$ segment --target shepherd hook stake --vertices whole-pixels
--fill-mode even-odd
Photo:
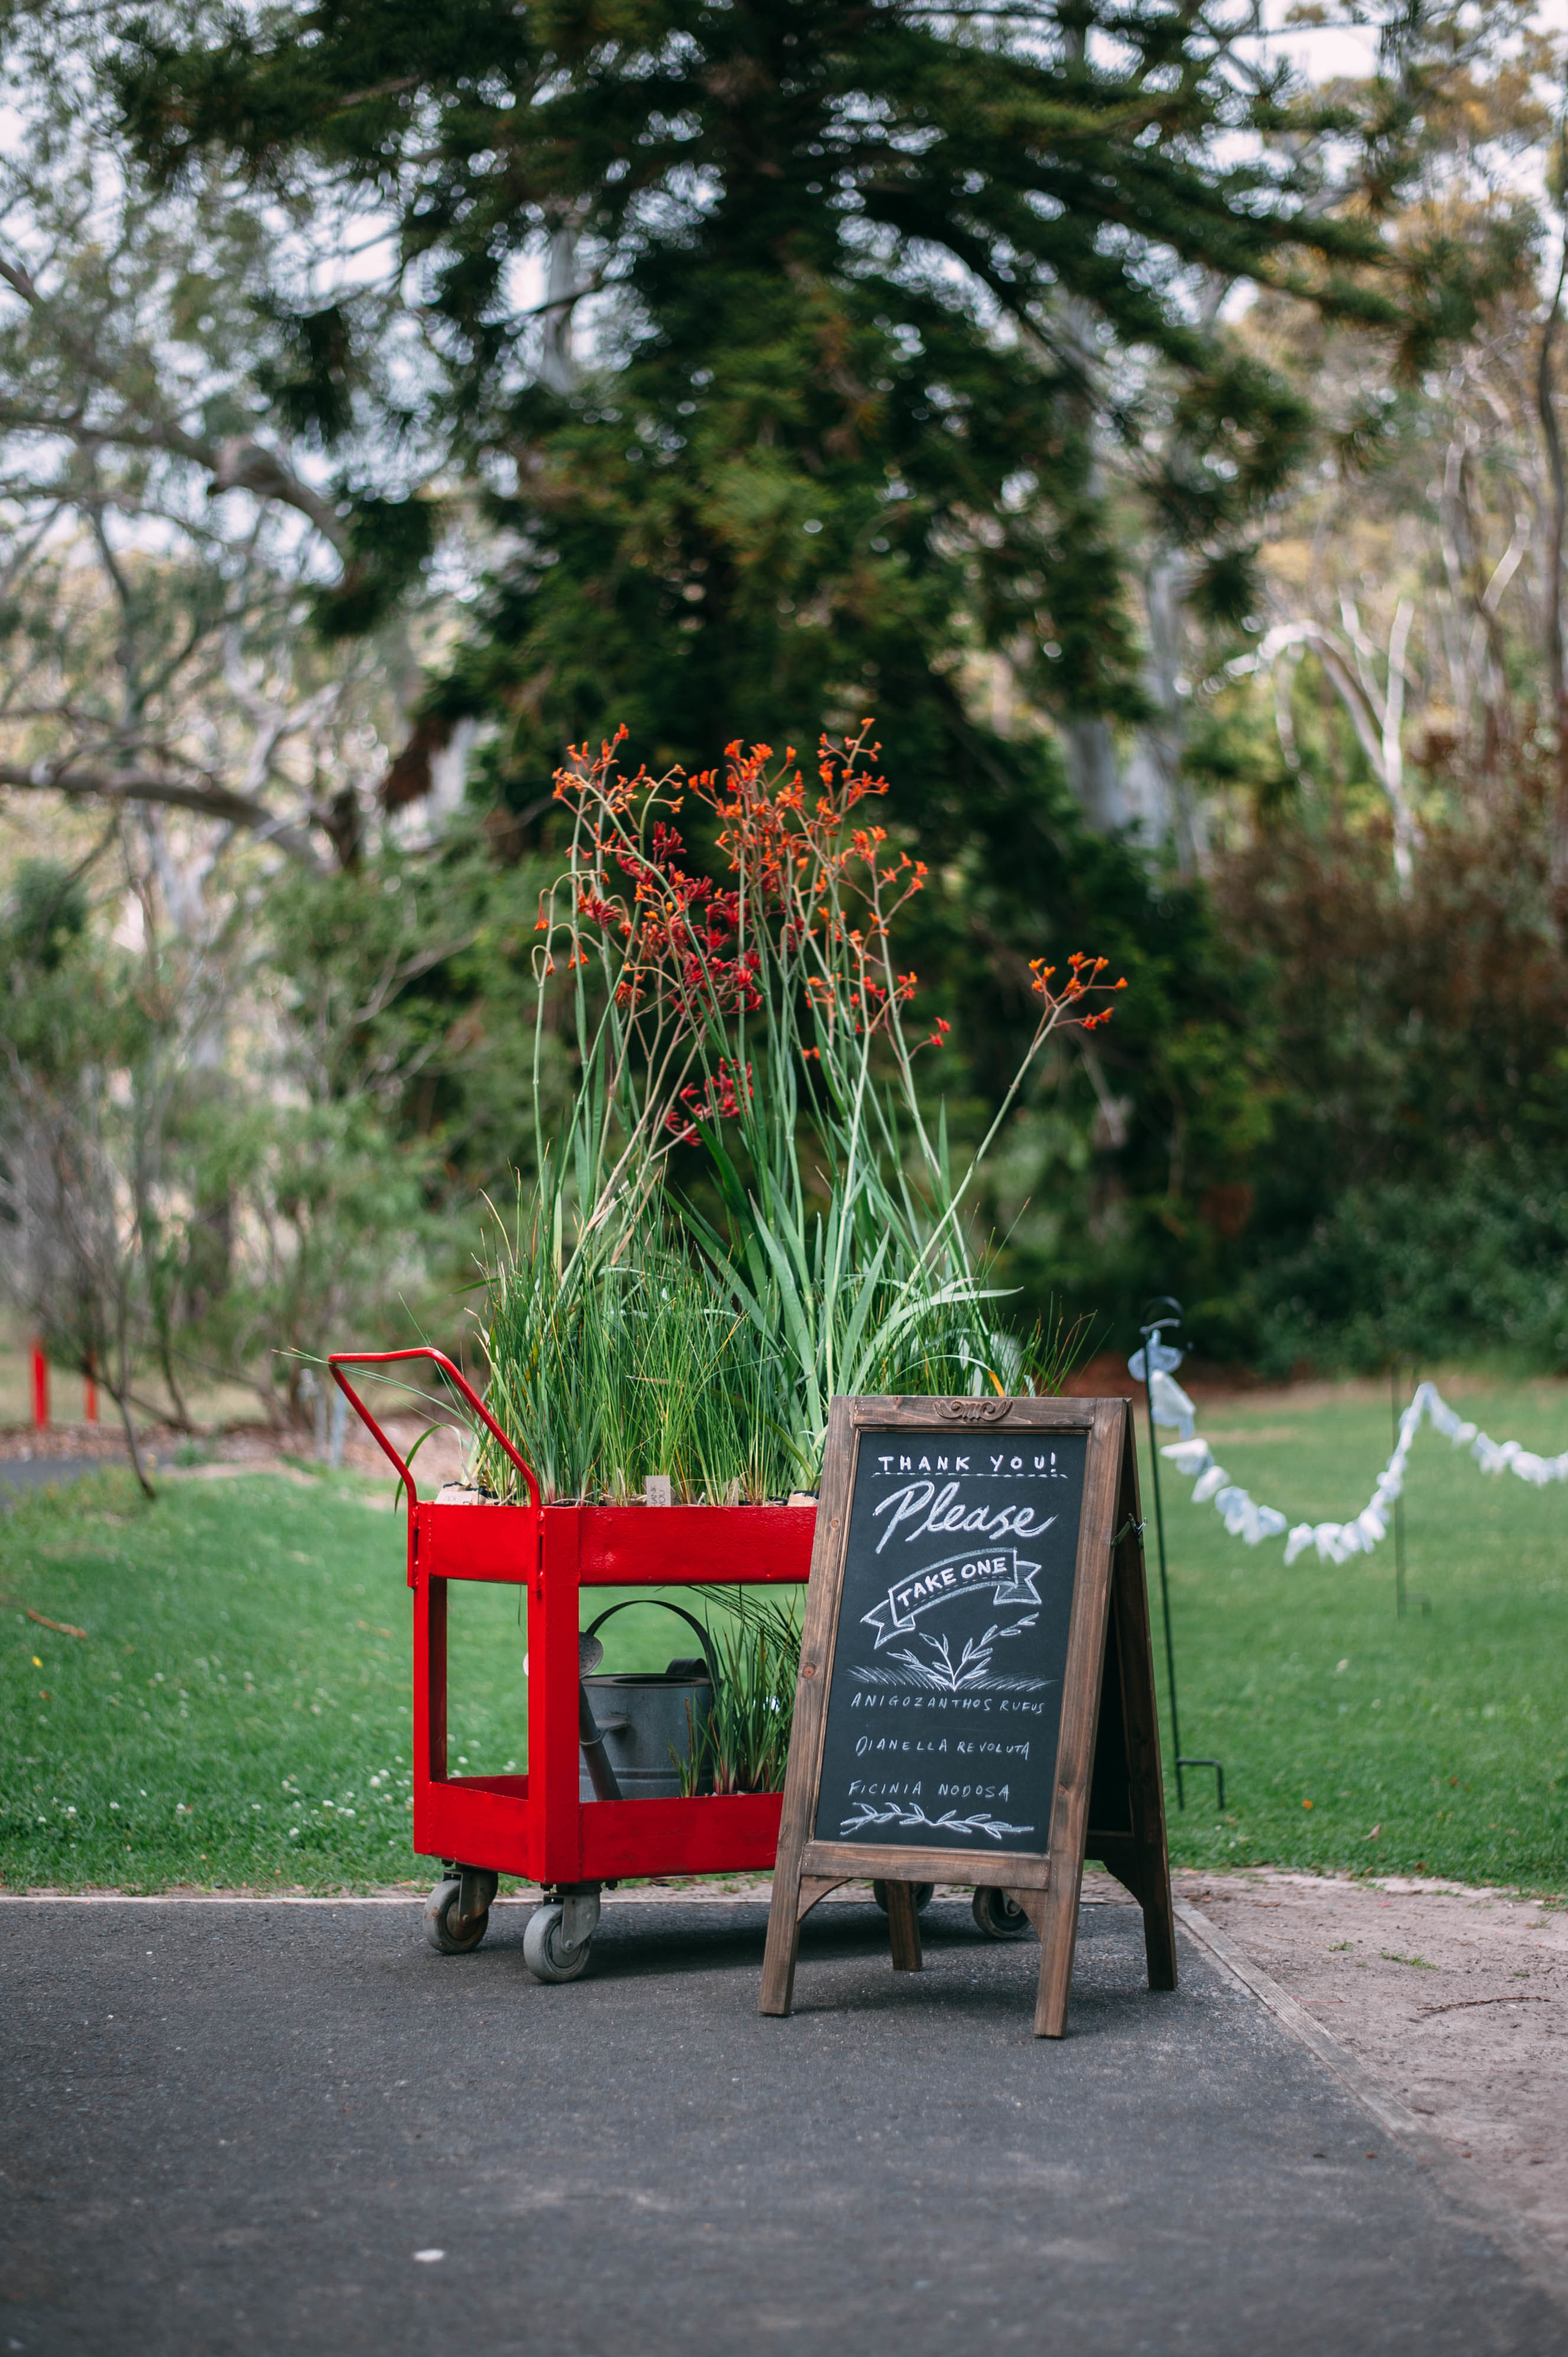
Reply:
[[[1217,1775],[1217,1808],[1225,1813],[1224,1767],[1218,1760],[1184,1755],[1180,1739],[1173,1634],[1159,1472],[1159,1452],[1152,1397],[1155,1351],[1160,1348],[1162,1332],[1180,1327],[1183,1315],[1180,1304],[1170,1297],[1156,1297],[1144,1306],[1144,1321],[1140,1329],[1144,1344],[1143,1358],[1157,1543],[1173,1749],[1179,1810],[1185,1811],[1184,1769],[1192,1766],[1210,1767]],[[1181,1352],[1171,1351],[1172,1367],[1180,1363]]]

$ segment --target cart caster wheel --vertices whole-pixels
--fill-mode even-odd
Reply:
[[[935,1885],[923,1883],[914,1886],[916,1910],[918,1914],[923,1914],[934,1897]],[[873,1882],[873,1894],[876,1904],[885,1915],[887,1911],[886,1886],[881,1879]]]
[[[535,1909],[525,1926],[523,1943],[525,1965],[535,1977],[546,1983],[565,1983],[579,1977],[587,1966],[592,1941],[586,1938],[575,1947],[565,1943],[563,1928],[564,1908],[560,1902],[545,1902]]]
[[[975,1922],[983,1934],[995,1940],[1015,1940],[1028,1936],[1033,1928],[1028,1915],[1007,1891],[991,1887],[979,1887],[974,1892],[972,1910]]]
[[[426,1937],[436,1950],[445,1954],[466,1953],[476,1948],[485,1937],[489,1923],[489,1909],[465,1922],[458,1912],[461,1889],[460,1880],[454,1876],[435,1885],[423,1912]]]

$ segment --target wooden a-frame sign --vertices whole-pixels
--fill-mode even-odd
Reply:
[[[834,1400],[830,1418],[764,1965],[761,2011],[790,2012],[800,1921],[826,1893],[848,1879],[875,1878],[886,1887],[894,1970],[918,1969],[922,1958],[914,1886],[941,1879],[1001,1889],[1028,1913],[1041,1942],[1036,2035],[1064,2034],[1084,1858],[1099,1859],[1142,1905],[1149,1986],[1174,1989],[1176,1971],[1151,1641],[1132,1419],[1123,1400],[865,1398]]]

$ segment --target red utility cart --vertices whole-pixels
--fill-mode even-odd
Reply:
[[[403,1481],[408,1504],[408,1583],[414,1594],[413,1792],[414,1850],[443,1862],[424,1918],[434,1943],[448,1953],[472,1948],[483,1938],[499,1872],[528,1878],[544,1887],[547,1903],[533,1912],[525,1933],[525,1960],[540,1978],[571,1980],[585,1967],[603,1885],[626,1877],[769,1870],[775,1862],[781,1794],[583,1801],[580,1795],[580,1588],[806,1581],[816,1524],[814,1506],[671,1507],[542,1504],[537,1480],[457,1369],[436,1350],[332,1355],[333,1376]],[[446,1629],[448,1583],[456,1580],[499,1582],[528,1588],[527,1774],[453,1777],[447,1772]],[[438,1368],[512,1460],[527,1490],[529,1504],[421,1502],[413,1473],[345,1377],[345,1367],[388,1366],[418,1359]]]

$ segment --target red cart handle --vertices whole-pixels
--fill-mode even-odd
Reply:
[[[411,1512],[419,1502],[416,1482],[408,1463],[401,1457],[341,1372],[345,1365],[370,1366],[421,1359],[431,1361],[445,1373],[510,1458],[527,1485],[531,1504],[535,1512],[541,1512],[541,1492],[534,1474],[456,1367],[441,1352],[426,1345],[416,1348],[374,1353],[330,1353],[328,1363],[336,1382],[400,1476],[407,1491]]]

